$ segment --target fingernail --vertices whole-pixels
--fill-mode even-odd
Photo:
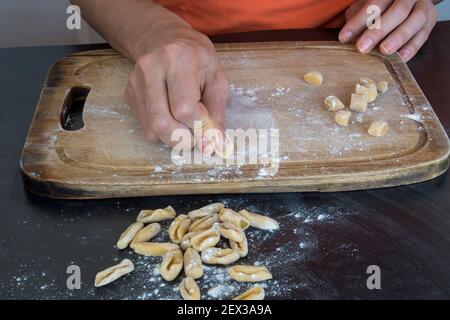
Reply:
[[[395,45],[394,41],[391,40],[381,46],[383,47],[383,51],[388,55],[392,54],[393,53],[395,49]]]
[[[339,38],[340,42],[344,43],[350,41],[352,37],[352,35],[353,35],[351,31],[344,31],[339,34]]]
[[[217,134],[219,135],[216,135],[215,143],[216,147],[216,149],[224,150],[225,145],[224,142],[223,135],[221,134]]]
[[[203,136],[202,141],[202,150],[201,150],[204,155],[210,155],[214,152],[215,148],[215,143],[208,138],[209,137]]]
[[[368,53],[371,49],[373,45],[373,40],[369,38],[366,38],[360,42],[358,46],[360,51],[363,53]]]
[[[411,53],[409,49],[404,49],[399,52],[401,53],[399,53],[402,59],[402,60],[407,61],[410,57],[410,55]]]

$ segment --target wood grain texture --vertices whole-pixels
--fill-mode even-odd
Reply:
[[[97,198],[176,194],[304,191],[332,191],[376,188],[414,183],[438,176],[448,168],[449,141],[440,123],[407,67],[396,54],[386,58],[376,53],[360,55],[350,46],[343,46],[333,42],[276,42],[264,43],[216,44],[221,62],[233,87],[227,126],[238,128],[246,123],[278,128],[280,132],[280,169],[277,175],[266,177],[259,174],[261,165],[242,165],[238,168],[226,168],[217,175],[211,175],[211,170],[217,173],[217,168],[206,165],[185,165],[179,168],[170,161],[170,149],[160,145],[152,145],[144,140],[133,114],[121,97],[133,64],[113,50],[89,51],[71,55],[53,65],[49,72],[23,151],[21,165],[25,185],[34,193],[57,198]],[[347,105],[355,84],[362,75],[378,80],[389,80],[392,88],[377,100],[364,117],[359,119],[348,129],[335,127],[332,113],[322,108],[323,99],[330,94],[338,96]],[[83,113],[84,127],[77,131],[65,131],[60,122],[63,103],[73,86],[85,86],[91,88]],[[380,118],[389,122],[391,129],[384,138],[371,138],[367,133],[369,122]],[[318,70],[324,74],[325,81],[322,87],[310,87],[302,81],[303,74],[311,70]]]

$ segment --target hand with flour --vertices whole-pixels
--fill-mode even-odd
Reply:
[[[356,0],[346,11],[346,23],[339,35],[339,40],[344,43],[356,41],[356,45],[359,51],[366,54],[377,46],[382,54],[388,55],[398,51],[404,61],[410,61],[427,40],[437,20],[437,12],[434,5],[441,1],[437,0]],[[367,25],[367,21],[369,16],[368,7],[374,5],[379,7],[381,16],[380,21],[380,29],[374,29],[370,30]]]
[[[73,3],[80,6],[82,15],[88,22],[108,40],[111,45],[136,63],[131,73],[124,95],[127,102],[134,111],[143,129],[145,137],[152,142],[160,141],[172,147],[179,142],[171,140],[172,133],[177,129],[184,128],[187,132],[194,127],[194,121],[202,121],[203,129],[217,129],[222,132],[224,128],[224,111],[228,97],[229,85],[226,76],[221,67],[214,46],[206,36],[194,30],[181,18],[167,9],[148,0],[129,0],[125,2],[121,0],[72,0]],[[208,142],[204,137],[201,144],[203,149]]]

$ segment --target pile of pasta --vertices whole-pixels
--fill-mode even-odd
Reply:
[[[180,295],[186,300],[201,300],[201,293],[196,281],[203,276],[203,264],[220,265],[229,265],[248,255],[248,244],[245,231],[250,227],[266,230],[276,230],[280,227],[275,220],[266,216],[242,210],[237,212],[227,207],[222,203],[213,203],[185,214],[176,214],[175,210],[170,206],[163,209],[140,211],[135,223],[131,224],[121,235],[117,243],[117,249],[123,249],[130,247],[137,254],[147,256],[159,256],[163,258],[160,267],[160,275],[167,281],[172,281],[176,279],[183,269],[185,276],[179,286]],[[258,282],[272,279],[272,275],[266,267],[262,266],[236,264],[228,268],[228,273],[231,278],[240,282]],[[125,259],[118,264],[98,273],[95,279],[95,287],[103,286],[133,271],[135,267],[130,259]],[[256,285],[233,299],[236,300],[263,300],[265,295],[264,289],[260,286]],[[159,222],[172,219],[169,229],[170,242],[163,243],[150,241],[162,231]],[[221,248],[217,247],[222,237],[229,243],[229,248]]]

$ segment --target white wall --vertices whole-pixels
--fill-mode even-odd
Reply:
[[[450,0],[446,0],[437,5],[439,15],[438,19],[441,21],[446,20],[450,20]]]
[[[81,30],[69,30],[66,26],[66,20],[68,16],[66,13],[67,7],[70,5],[69,0],[0,0],[0,47],[30,46],[74,44],[103,42],[103,39],[85,23],[82,24]]]
[[[104,40],[87,25],[83,24],[81,30],[68,30],[66,27],[66,9],[69,4],[69,0],[0,0],[0,47],[33,46],[74,44],[103,42]],[[439,20],[450,20],[450,0],[447,0],[438,5],[439,15]]]

